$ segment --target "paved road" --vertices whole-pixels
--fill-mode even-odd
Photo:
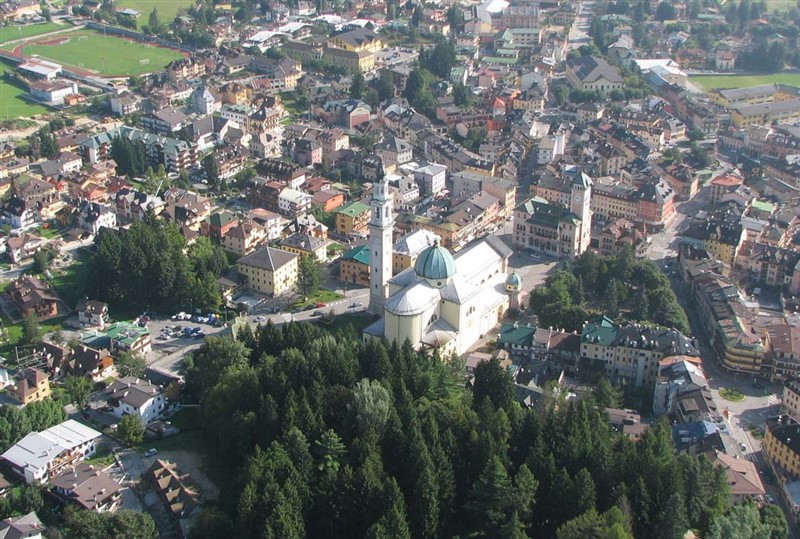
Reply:
[[[753,436],[750,427],[755,427],[763,432],[767,418],[780,414],[782,388],[780,384],[766,381],[761,379],[757,380],[750,374],[731,373],[721,365],[715,353],[709,346],[707,336],[699,324],[695,310],[688,305],[686,286],[673,277],[672,282],[675,293],[687,314],[693,335],[702,358],[702,365],[707,377],[710,392],[721,412],[727,410],[728,416],[725,422],[726,430],[735,443],[734,455],[747,459],[756,464],[767,492],[775,499],[786,515],[790,530],[790,537],[800,537],[800,532],[789,508],[785,503],[762,452],[761,440]],[[728,401],[719,395],[722,388],[733,388],[744,394],[744,399],[739,402]]]
[[[583,45],[591,43],[592,39],[589,33],[591,22],[595,7],[595,1],[585,1],[580,4],[578,8],[578,13],[575,20],[571,26],[568,38],[567,50],[576,49]]]
[[[158,339],[162,329],[169,325],[181,325],[185,327],[200,327],[207,336],[217,335],[225,331],[226,327],[214,327],[207,324],[184,321],[173,321],[164,317],[150,322],[147,326],[153,337],[153,350],[146,356],[148,366],[158,371],[177,376],[183,376],[183,358],[202,345],[205,339],[175,338],[164,341]],[[248,312],[247,319],[253,325],[264,323],[268,320],[277,325],[293,321],[306,321],[318,319],[317,311],[328,313],[332,310],[337,314],[363,312],[368,302],[369,291],[364,287],[353,289],[338,288],[338,292],[343,293],[346,297],[331,303],[322,308],[292,313],[285,311],[287,300],[269,298]],[[282,310],[277,313],[272,313],[276,307]]]

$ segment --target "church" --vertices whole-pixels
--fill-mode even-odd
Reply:
[[[364,330],[364,339],[385,337],[389,341],[404,342],[406,338],[418,349],[438,350],[442,354],[463,354],[482,337],[495,329],[508,308],[518,308],[522,289],[522,280],[517,273],[508,274],[508,260],[512,252],[500,239],[492,235],[473,242],[454,256],[448,249],[435,242],[422,251],[413,266],[392,277],[392,232],[394,223],[392,213],[392,196],[386,183],[382,181],[376,184],[371,201],[370,240],[370,299],[369,310],[382,317]]]

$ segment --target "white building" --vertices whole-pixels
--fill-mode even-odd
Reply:
[[[394,220],[393,213],[393,197],[386,180],[376,182],[370,204],[370,219],[369,226],[370,248],[370,294],[369,311],[381,315],[384,308],[384,302],[388,294],[388,282],[392,275],[392,249]]]
[[[310,210],[312,196],[295,189],[288,188],[282,190],[278,197],[278,209],[281,214],[292,217],[297,217],[302,215]]]
[[[537,155],[537,164],[545,164],[553,162],[556,158],[556,156],[564,155],[565,145],[565,138],[563,133],[556,134],[543,137],[539,143]]]
[[[90,234],[97,234],[101,228],[106,228],[115,229],[117,226],[117,217],[116,208],[109,205],[93,202],[85,201],[78,206],[77,215],[78,226]]]
[[[95,453],[95,442],[102,434],[74,420],[68,420],[60,424],[40,432],[32,432],[2,454],[2,458],[8,463],[13,471],[24,479],[27,484],[46,482],[66,468],[74,465]]]
[[[208,115],[220,110],[222,104],[212,93],[206,84],[201,84],[195,89],[190,98],[190,107],[191,111],[203,115]]]
[[[436,195],[445,190],[447,169],[444,165],[434,163],[420,168],[414,171],[415,180],[421,185],[424,194]]]
[[[164,394],[163,388],[148,381],[132,377],[123,377],[113,382],[108,389],[109,403],[112,407],[114,415],[121,418],[127,415],[132,415],[137,417],[145,424],[161,418],[168,408],[168,400]]]
[[[0,522],[0,538],[5,539],[21,538],[22,539],[43,539],[42,532],[47,531],[47,527],[43,524],[35,512],[31,512],[25,515],[17,517],[10,517]]]
[[[110,99],[110,106],[113,113],[118,116],[124,116],[140,111],[140,100],[133,94],[127,91],[116,95],[112,95]]]
[[[72,95],[76,95],[79,93],[77,83],[60,79],[58,80],[51,80],[35,82],[30,85],[30,93],[32,97],[39,101],[53,105],[62,105],[66,97]]]
[[[512,251],[495,236],[490,236],[469,245],[455,257],[436,241],[419,254],[413,266],[391,278],[393,220],[391,212],[392,201],[383,182],[378,182],[371,201],[372,215],[370,226],[370,311],[382,314],[382,318],[364,330],[364,338],[381,338],[402,343],[407,339],[416,347],[439,351],[444,354],[455,353],[460,355],[497,325],[509,306],[511,292],[506,289],[508,261]]]
[[[17,69],[30,78],[45,80],[53,80],[62,73],[62,66],[59,64],[43,60],[39,58],[30,58],[18,66]]]
[[[489,236],[468,246],[455,257],[437,242],[423,251],[412,268],[407,269],[388,281],[389,296],[384,303],[384,314],[382,319],[365,329],[365,337],[384,337],[390,341],[404,342],[407,338],[417,348],[436,350],[443,354],[454,353],[463,354],[479,339],[494,329],[510,306],[510,292],[506,291],[507,263],[512,251],[495,236]]]

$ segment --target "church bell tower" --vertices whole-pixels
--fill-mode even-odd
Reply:
[[[383,305],[388,293],[388,282],[392,274],[392,262],[393,228],[394,221],[392,212],[393,198],[389,190],[388,182],[383,179],[376,181],[370,204],[371,215],[369,225],[370,269],[370,297],[368,311],[383,317],[384,311]]]

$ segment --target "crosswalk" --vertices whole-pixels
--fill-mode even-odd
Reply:
[[[772,406],[777,405],[781,403],[781,398],[777,394],[773,394],[768,397],[768,402],[769,406]]]

